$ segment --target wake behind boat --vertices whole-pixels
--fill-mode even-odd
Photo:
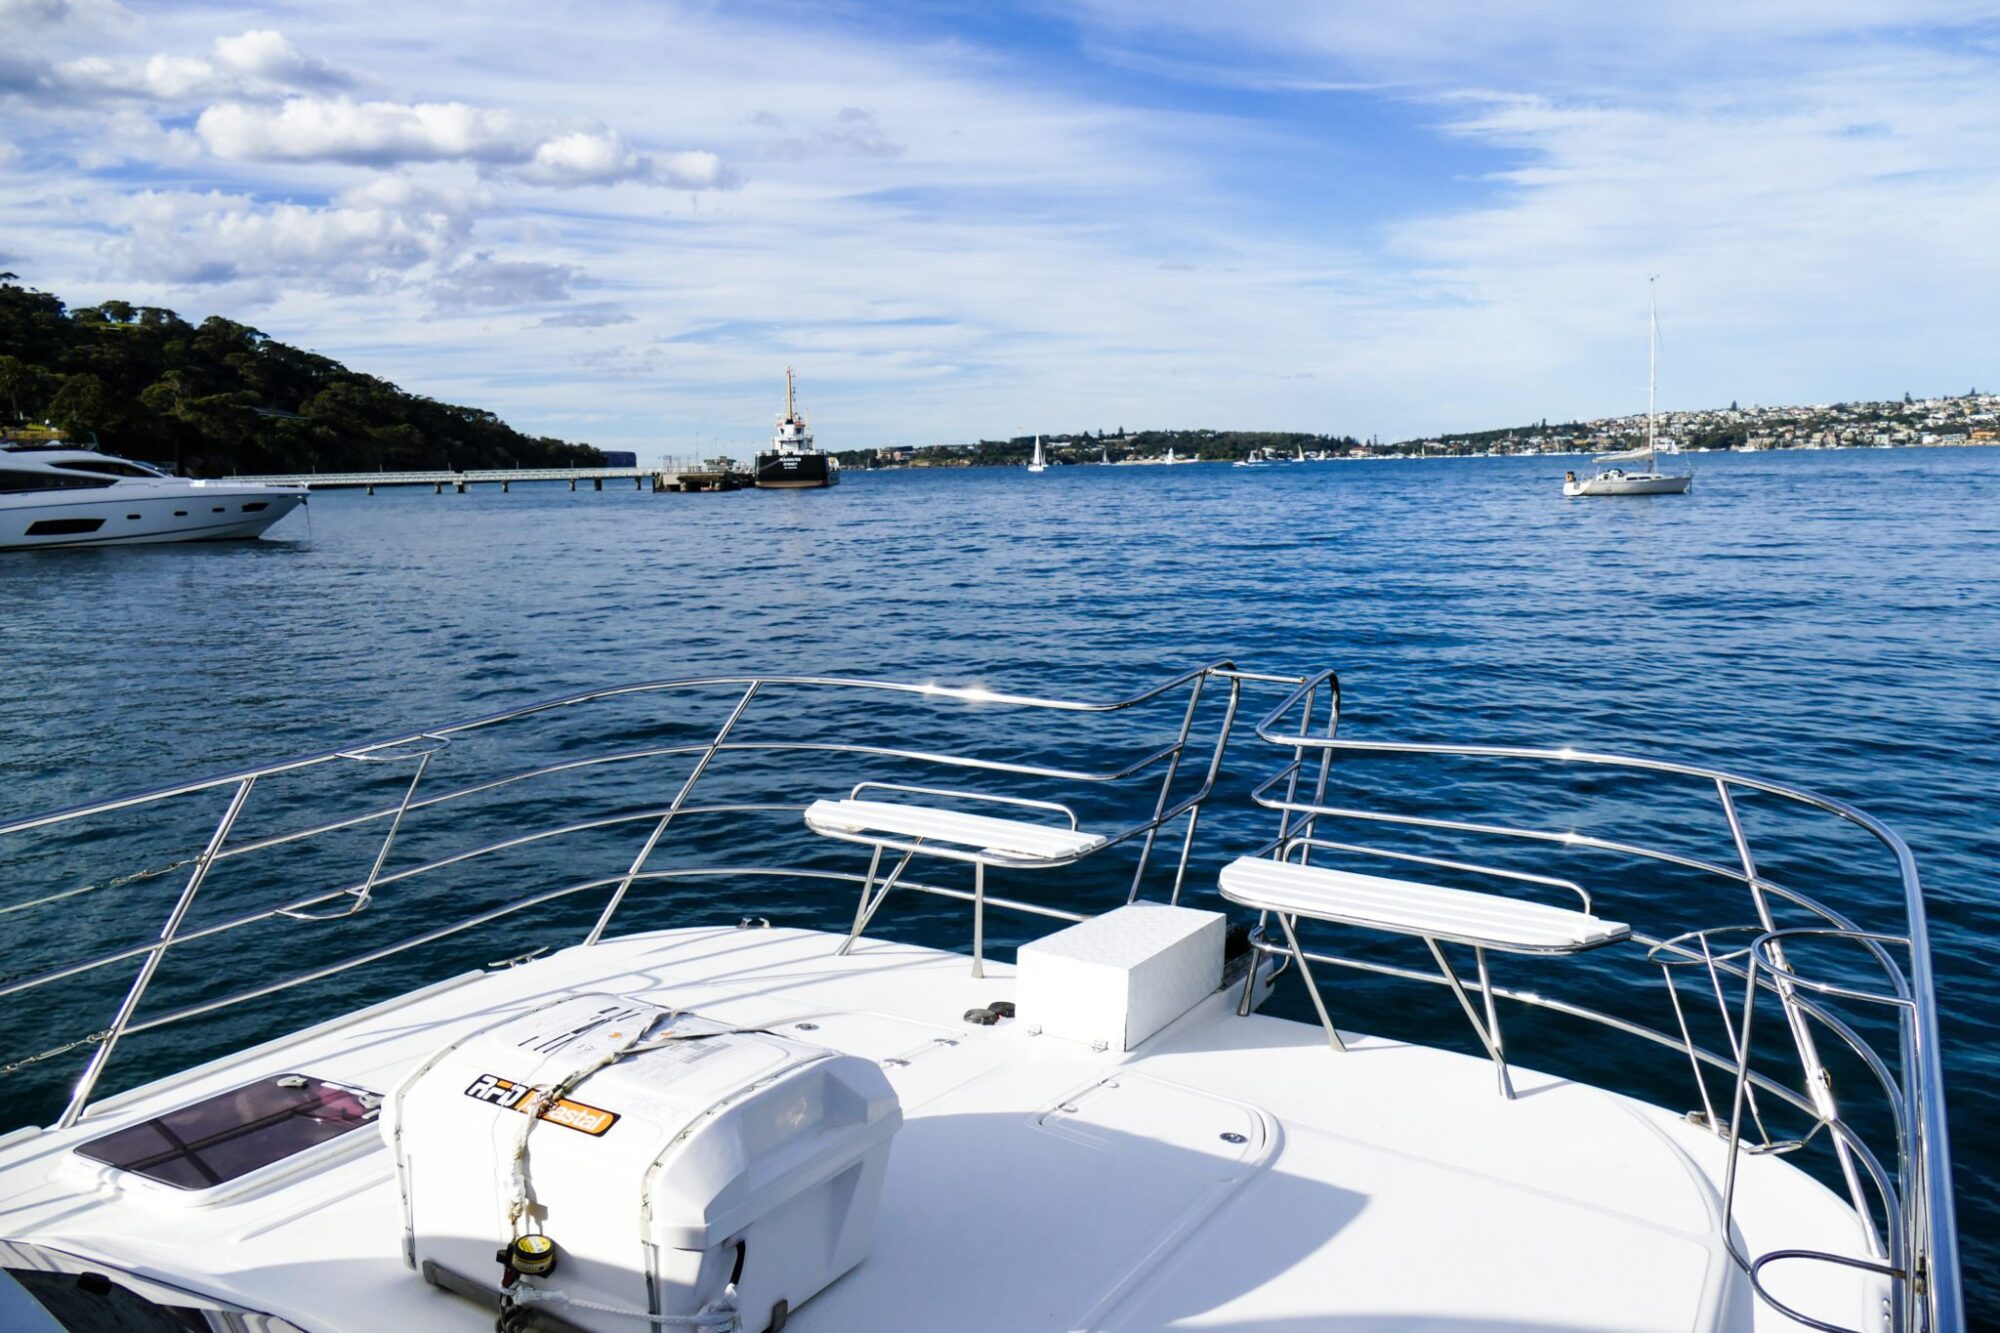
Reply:
[[[304,487],[174,477],[149,465],[83,449],[0,444],[0,549],[254,539],[307,499]]]
[[[1659,471],[1656,406],[1658,331],[1656,296],[1650,296],[1655,279],[1649,279],[1650,313],[1649,358],[1649,388],[1646,443],[1643,448],[1600,456],[1594,460],[1594,474],[1580,479],[1573,470],[1565,474],[1563,493],[1566,497],[1687,494],[1693,481],[1692,473],[1667,474]],[[1626,471],[1626,464],[1637,465],[1636,470]]]
[[[56,1122],[0,1141],[0,1323],[26,1328],[36,1299],[81,1328],[557,1330],[1146,1329],[1600,1329],[1767,1333],[1801,1327],[1957,1333],[1964,1323],[1925,909],[1911,852],[1886,826],[1832,797],[1704,767],[1578,751],[1347,737],[1334,673],[1285,678],[1214,662],[1118,698],[1091,700],[851,678],[711,677],[633,683],[0,824],[10,910],[52,914],[46,956],[13,960],[7,1077],[82,1067]],[[1255,692],[1264,771],[1214,875],[1189,872],[1238,718]],[[405,992],[368,1007],[323,1004],[312,1026],[265,1042],[270,1000],[397,956]],[[63,914],[133,910],[134,848],[179,867],[160,922],[71,954]],[[1366,1033],[1418,1004],[1469,1022],[1471,1054]],[[1629,828],[1631,784],[1669,789],[1696,830]],[[108,1066],[140,1038],[155,1069],[195,1065],[100,1097]],[[53,1000],[96,976],[112,1012],[62,1032]],[[951,913],[967,925],[965,953],[895,937]],[[1658,1104],[1585,1081],[1651,1068]],[[818,930],[737,912],[764,904],[853,926]],[[1259,1013],[1280,985],[1310,1010],[1304,1022]],[[1013,960],[989,956],[987,912],[1005,913]],[[1552,804],[1569,820],[1617,839],[1548,832]],[[1831,866],[1804,883],[1779,884],[1771,866]],[[1742,825],[1739,798],[1791,815]],[[1502,1039],[1501,1010],[1546,1018]],[[1842,876],[1830,849],[1879,861]],[[630,748],[633,722],[674,743]]]

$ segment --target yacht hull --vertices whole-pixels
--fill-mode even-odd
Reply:
[[[756,460],[754,486],[760,489],[803,489],[831,487],[839,482],[839,470],[830,455],[818,452],[798,453],[773,453],[760,453]]]
[[[1693,478],[1691,474],[1678,476],[1656,475],[1649,476],[1595,477],[1564,483],[1564,495],[1570,497],[1684,494],[1690,490]]]
[[[305,501],[307,491],[244,485],[219,485],[155,490],[147,485],[49,495],[0,497],[0,550],[254,539]]]

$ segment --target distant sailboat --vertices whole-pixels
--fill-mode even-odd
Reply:
[[[1656,294],[1650,296],[1649,383],[1647,438],[1644,448],[1600,456],[1594,459],[1595,470],[1591,476],[1579,479],[1573,471],[1565,474],[1563,493],[1566,497],[1616,495],[1685,494],[1692,485],[1692,473],[1664,474],[1658,470],[1657,459],[1658,452],[1656,408],[1658,333]],[[1643,467],[1636,471],[1626,471],[1623,464],[1642,463]],[[1649,294],[1657,280],[1649,278]]]
[[[1031,473],[1040,473],[1046,470],[1041,440],[1038,433],[1035,437],[1032,458],[1026,469]]]

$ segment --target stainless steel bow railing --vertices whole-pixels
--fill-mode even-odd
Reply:
[[[781,876],[826,883],[862,883],[860,874],[756,863],[647,868],[677,822],[698,816],[797,815],[822,788],[799,800],[697,803],[691,798],[713,769],[741,756],[829,756],[1103,789],[1157,779],[1148,814],[1107,835],[1104,847],[1138,844],[1130,896],[1137,896],[1161,831],[1185,819],[1171,892],[1179,894],[1196,819],[1215,782],[1246,681],[1291,686],[1297,678],[1241,672],[1225,660],[1190,670],[1109,702],[1048,698],[970,688],[827,676],[719,676],[654,681],[582,692],[464,721],[0,823],[0,866],[9,863],[7,838],[114,816],[130,816],[174,799],[211,792],[228,794],[228,804],[198,854],[169,868],[189,872],[155,938],[0,982],[0,998],[14,997],[125,962],[139,965],[110,1022],[98,1032],[0,1067],[2,1074],[81,1047],[94,1047],[59,1122],[72,1125],[84,1114],[121,1038],[242,1005],[579,895],[611,890],[581,944],[601,940],[635,884],[732,876]],[[388,886],[520,847],[629,825],[647,826],[645,842],[620,871],[540,889],[354,955],[142,1018],[139,1008],[169,952],[261,923],[326,920],[362,914]],[[1159,742],[1100,770],[988,758],[976,754],[891,744],[750,737],[744,723],[755,701],[827,690],[852,698],[936,702],[1074,715],[1118,714],[1185,692],[1177,727],[1162,727]],[[560,760],[420,796],[420,787],[435,757],[458,740],[532,717],[606,700],[652,695],[680,699],[718,694],[734,702],[721,726],[705,741],[644,747]],[[693,764],[665,808],[618,812],[525,831],[393,869],[392,853],[413,819],[476,796],[564,775],[652,759],[690,759]],[[192,927],[189,913],[217,866],[371,825],[385,830],[365,877]],[[231,836],[255,790],[277,778],[335,765],[411,762],[414,773],[396,803],[231,844]],[[1189,790],[1176,790],[1205,691],[1216,681],[1226,695],[1199,781]],[[1000,909],[1071,921],[1084,914],[988,894],[983,902]],[[961,901],[974,900],[966,889],[904,880],[898,888]],[[67,889],[3,908],[9,913],[71,903],[79,890]],[[92,887],[113,888],[139,877],[130,875]]]
[[[1591,1022],[1680,1051],[1688,1058],[1703,1109],[1689,1116],[1724,1137],[1729,1149],[1723,1221],[1726,1243],[1759,1297],[1810,1328],[1847,1331],[1780,1302],[1763,1281],[1767,1264],[1802,1261],[1830,1263],[1882,1274],[1893,1284],[1892,1328],[1952,1332],[1965,1327],[1930,950],[1922,890],[1913,854],[1893,829],[1843,801],[1814,792],[1707,767],[1573,749],[1342,739],[1340,678],[1327,670],[1302,683],[1255,725],[1261,740],[1291,753],[1290,761],[1256,787],[1252,799],[1279,815],[1279,830],[1262,851],[1309,858],[1320,849],[1519,879],[1519,870],[1317,837],[1319,824],[1338,821],[1402,829],[1428,839],[1479,840],[1596,852],[1677,867],[1740,889],[1753,921],[1659,938],[1634,927],[1632,939],[1664,973],[1676,1026],[1672,1032],[1594,1007],[1484,981],[1467,989]],[[1336,759],[1349,763],[1371,756],[1417,761],[1516,760],[1552,769],[1578,767],[1693,781],[1711,788],[1736,864],[1571,830],[1531,827],[1328,800]],[[1814,896],[1786,886],[1761,869],[1738,805],[1741,794],[1754,794],[1833,818],[1872,837],[1893,864],[1901,920],[1892,931],[1870,930]],[[1799,1248],[1744,1255],[1731,1230],[1742,1154],[1798,1150],[1822,1132],[1868,1243],[1866,1257]],[[1838,1102],[1819,1042],[1832,1039],[1871,1073],[1886,1107],[1887,1134],[1866,1134]],[[1752,1054],[1751,1025],[1759,998],[1778,1004],[1790,1038],[1788,1082],[1769,1075]],[[1807,975],[1787,953],[1808,943],[1850,945],[1879,983]],[[1696,1044],[1675,974],[1694,974],[1714,1001],[1729,1050],[1715,1052]],[[1887,1058],[1832,1004],[1841,1000],[1893,1015],[1896,1045]],[[1440,975],[1350,955],[1307,951],[1312,962],[1441,985]],[[1764,1129],[1759,1092],[1809,1118],[1813,1128],[1798,1141],[1777,1141]],[[1652,904],[1605,889],[1597,896],[1615,916],[1638,917]],[[1726,1114],[1718,1112],[1703,1069],[1720,1070],[1734,1082]],[[1264,939],[1261,924],[1251,943],[1260,952],[1284,958],[1284,945]],[[1781,924],[1785,912],[1803,917],[1803,924]],[[1741,985],[1740,1002],[1724,989]]]

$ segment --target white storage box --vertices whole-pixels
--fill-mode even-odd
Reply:
[[[623,1333],[649,1328],[640,1315],[692,1315],[722,1297],[733,1278],[743,1328],[762,1330],[859,1262],[870,1244],[891,1137],[902,1121],[896,1095],[875,1063],[769,1033],[745,1032],[621,996],[573,995],[476,1032],[436,1052],[391,1093],[382,1118],[383,1134],[394,1150],[404,1212],[406,1260],[438,1285],[497,1301],[506,1271],[495,1255],[515,1237],[509,1209],[525,1199],[525,1227],[554,1241],[557,1265],[547,1276],[518,1278],[511,1290],[577,1328]],[[537,1089],[553,1089],[581,1071],[590,1071],[531,1125],[519,1177],[514,1164]]]
[[[1043,1032],[1118,1051],[1131,1050],[1221,986],[1226,928],[1222,914],[1159,904],[1129,904],[1021,946],[1017,952],[1016,999],[1018,1020]]]

